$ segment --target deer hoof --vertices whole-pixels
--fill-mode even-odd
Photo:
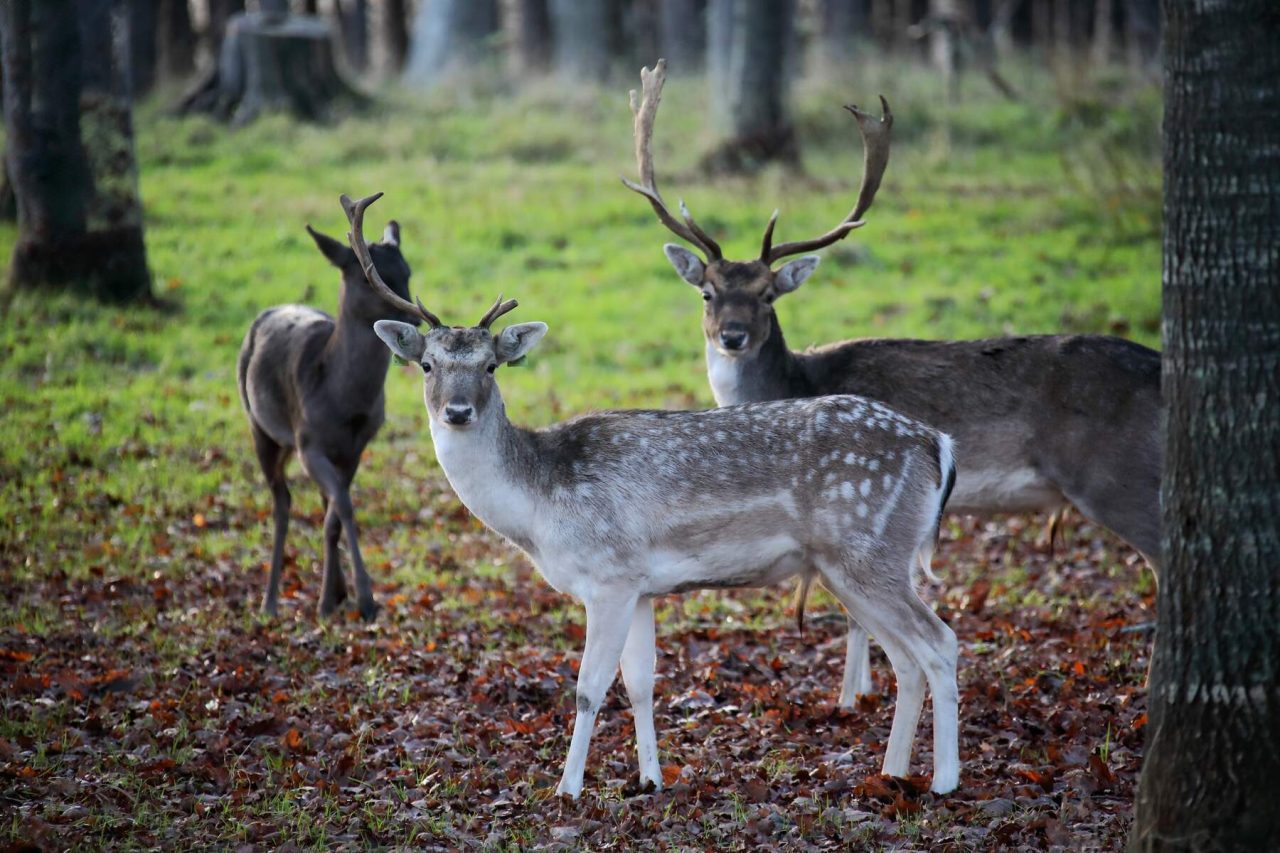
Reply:
[[[367,622],[371,622],[375,620],[380,608],[376,601],[369,599],[360,603],[359,608],[359,612],[362,619]]]

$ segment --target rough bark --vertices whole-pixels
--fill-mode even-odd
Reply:
[[[1131,845],[1134,850],[1280,850],[1280,589],[1276,575],[1280,562],[1280,153],[1274,131],[1280,124],[1280,53],[1258,47],[1280,43],[1280,8],[1271,0],[1213,4],[1187,0],[1166,0],[1163,392],[1168,411],[1162,503],[1165,554],[1158,599],[1158,632],[1150,679],[1148,739]]]
[[[682,76],[703,71],[707,47],[707,0],[661,0],[660,17],[660,35],[661,53],[668,61],[669,67]]]
[[[550,70],[553,51],[553,33],[548,0],[515,0],[510,5],[509,25],[511,48],[509,55],[510,70],[516,78],[543,74]]]
[[[149,298],[150,290],[143,239],[129,96],[127,10],[122,3],[67,0],[4,0],[0,3],[8,164],[17,202],[19,231],[10,266],[11,287],[78,286],[104,299],[122,301]]]
[[[408,82],[421,85],[433,84],[469,70],[494,54],[493,39],[500,29],[497,0],[431,0],[420,5],[414,22],[413,35],[405,76]]]
[[[273,12],[242,14],[229,23],[217,65],[185,96],[178,109],[182,112],[206,112],[237,125],[247,124],[263,112],[285,112],[307,121],[326,121],[340,110],[358,108],[367,100],[344,80],[336,68],[331,30],[323,19],[300,16],[281,16]]]
[[[724,141],[704,158],[704,166],[715,172],[751,172],[772,160],[798,165],[799,155],[788,107],[791,58],[795,45],[793,37],[794,0],[718,0],[730,5],[730,27],[726,65],[712,81],[712,112],[717,132]]]
[[[160,0],[157,42],[157,58],[159,79],[165,83],[183,80],[189,77],[195,69],[197,43],[187,0]]]
[[[557,73],[566,79],[577,82],[605,82],[619,48],[621,23],[621,9],[617,0],[550,0],[551,18],[555,35],[555,65]]]

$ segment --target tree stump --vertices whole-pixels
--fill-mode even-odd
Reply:
[[[180,113],[205,112],[236,125],[246,124],[264,112],[284,112],[309,121],[326,121],[338,107],[353,108],[363,105],[368,99],[344,80],[335,63],[332,34],[327,23],[317,17],[250,13],[234,16],[229,23],[216,66],[183,99],[178,108]]]

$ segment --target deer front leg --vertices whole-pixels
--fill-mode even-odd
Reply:
[[[657,748],[653,717],[653,694],[656,651],[654,618],[651,599],[643,598],[637,603],[621,658],[622,677],[632,706],[635,725],[639,769],[641,784],[652,783],[656,791],[662,788],[662,777]]]
[[[872,685],[869,656],[869,634],[850,616],[848,620],[848,629],[845,667],[839,704],[841,708],[851,709],[855,707],[860,696],[869,695],[872,691]]]
[[[580,667],[577,685],[577,710],[568,754],[557,792],[577,799],[581,792],[586,760],[595,720],[606,693],[614,678],[629,631],[637,601],[635,596],[603,594],[585,600],[587,625],[585,647]]]

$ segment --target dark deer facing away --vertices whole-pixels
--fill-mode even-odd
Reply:
[[[888,162],[892,116],[882,97],[883,120],[850,106],[865,146],[863,179],[855,207],[834,229],[815,239],[772,245],[778,212],[768,221],[759,258],[741,262],[724,259],[719,245],[700,228],[681,204],[682,222],[669,212],[655,184],[651,142],[666,67],[660,59],[653,71],[642,70],[643,99],[631,92],[640,183],[623,182],[647,198],[664,226],[702,251],[702,257],[670,243],[664,251],[682,278],[701,291],[708,376],[718,405],[832,394],[855,394],[877,400],[955,437],[958,479],[947,509],[978,514],[1061,508],[1067,501],[1132,544],[1157,569],[1160,555],[1159,486],[1163,451],[1158,437],[1160,354],[1122,338],[1094,335],[1049,335],[965,341],[882,339],[851,340],[797,353],[787,347],[773,304],[778,297],[796,290],[815,269],[820,259],[812,254],[773,268],[783,258],[832,245],[863,224],[861,217],[870,208]],[[843,704],[871,688],[864,647],[858,630],[851,630]]]
[[[266,310],[257,317],[243,341],[238,362],[238,382],[242,401],[250,422],[255,451],[272,493],[275,530],[269,577],[262,610],[276,614],[291,500],[285,470],[289,458],[296,452],[305,471],[319,487],[325,508],[323,584],[318,613],[327,617],[346,599],[347,589],[340,562],[339,541],[344,534],[352,561],[359,613],[371,620],[377,611],[370,580],[360,554],[350,490],[364,448],[379,430],[384,418],[383,387],[391,356],[374,331],[374,321],[388,317],[386,302],[371,292],[356,256],[346,244],[306,227],[323,255],[342,272],[338,318],[304,305],[283,305]],[[393,221],[386,228],[382,242],[370,246],[376,268],[395,291],[407,298],[410,269],[401,253],[399,226]],[[402,320],[415,321],[414,316],[400,315]]]
[[[695,589],[756,586],[815,575],[879,637],[898,676],[898,699],[883,765],[885,774],[905,776],[926,686],[934,702],[934,791],[952,791],[959,780],[955,635],[918,597],[911,583],[915,561],[927,564],[954,472],[949,437],[875,402],[850,396],[778,401],[695,412],[616,411],[594,413],[531,431],[508,421],[495,375],[499,366],[522,357],[546,334],[545,323],[522,323],[492,333],[493,320],[517,306],[499,299],[475,327],[448,327],[421,306],[417,315],[431,327],[424,333],[403,322],[380,321],[374,326],[389,348],[424,369],[424,395],[437,459],[461,501],[480,519],[526,551],[549,584],[584,601],[587,639],[577,682],[577,715],[558,792],[578,797],[595,719],[619,665],[633,708],[642,781],[661,787],[652,698],[655,662],[653,597]],[[371,284],[402,312],[414,308],[380,281],[373,264],[364,263]],[[351,247],[364,254],[360,217],[376,195],[357,204],[351,216]]]

